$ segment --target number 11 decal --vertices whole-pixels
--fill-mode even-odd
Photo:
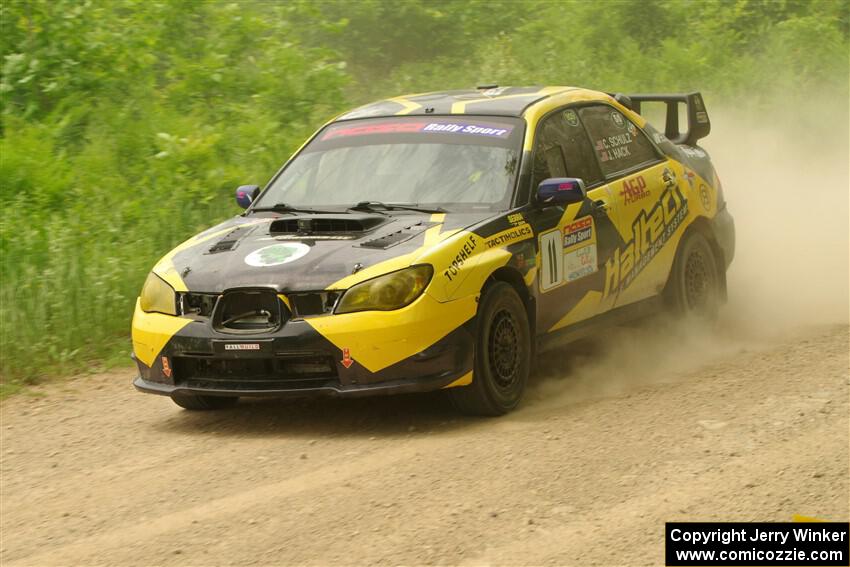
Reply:
[[[561,231],[557,229],[541,235],[540,240],[541,260],[541,267],[542,273],[540,279],[540,285],[542,293],[563,283],[563,265],[564,257]]]

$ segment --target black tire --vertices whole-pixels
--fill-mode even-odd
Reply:
[[[679,316],[690,317],[710,322],[716,319],[722,300],[721,274],[712,247],[704,235],[698,232],[690,232],[680,246],[665,291],[666,300],[673,313]]]
[[[238,397],[224,396],[213,396],[183,393],[175,393],[171,395],[172,401],[179,406],[188,410],[198,411],[219,410],[233,407],[238,402]]]
[[[499,416],[511,411],[519,404],[525,390],[531,365],[531,336],[527,314],[524,304],[512,286],[503,282],[497,282],[486,289],[480,301],[476,322],[476,338],[474,360],[473,383],[467,386],[449,389],[448,394],[454,406],[464,414],[482,416]]]

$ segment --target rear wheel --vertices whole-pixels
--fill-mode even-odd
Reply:
[[[170,396],[173,402],[184,409],[200,411],[225,409],[233,407],[238,402],[238,397],[226,396],[213,396],[183,393],[175,393]]]
[[[669,305],[676,314],[684,316],[692,316],[710,322],[716,318],[721,302],[721,277],[713,250],[705,236],[697,232],[691,232],[680,247],[665,291]]]
[[[471,385],[448,390],[449,396],[456,408],[463,413],[471,415],[496,416],[504,414],[516,407],[521,399],[527,383],[531,361],[531,337],[526,309],[515,289],[505,282],[498,282],[486,289],[479,304],[474,361],[473,381]]]

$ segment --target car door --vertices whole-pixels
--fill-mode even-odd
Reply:
[[[537,328],[542,332],[552,331],[584,320],[609,308],[603,300],[605,264],[621,243],[616,224],[616,203],[601,171],[592,146],[575,108],[565,107],[548,114],[540,121],[536,130],[532,158],[532,193],[536,192],[537,185],[546,178],[573,177],[583,179],[587,189],[587,200],[562,207],[532,208],[527,216],[538,237]]]
[[[676,175],[669,161],[659,153],[641,129],[616,108],[605,104],[595,104],[578,109],[581,120],[587,131],[602,173],[615,203],[615,222],[622,243],[599,269],[605,273],[604,301],[611,306],[621,306],[647,298],[659,293],[665,283],[669,269],[663,269],[670,254],[662,249],[667,239],[670,224],[681,211],[684,204],[676,182]],[[659,261],[659,255],[664,255],[664,261]]]

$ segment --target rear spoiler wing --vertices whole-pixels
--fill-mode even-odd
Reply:
[[[676,144],[696,145],[697,140],[704,138],[710,133],[711,125],[701,94],[697,92],[683,94],[631,94],[627,95],[620,93],[612,95],[619,103],[640,114],[642,102],[661,102],[666,104],[666,113],[665,136]],[[686,104],[687,127],[684,132],[680,132],[679,117],[679,104]]]

